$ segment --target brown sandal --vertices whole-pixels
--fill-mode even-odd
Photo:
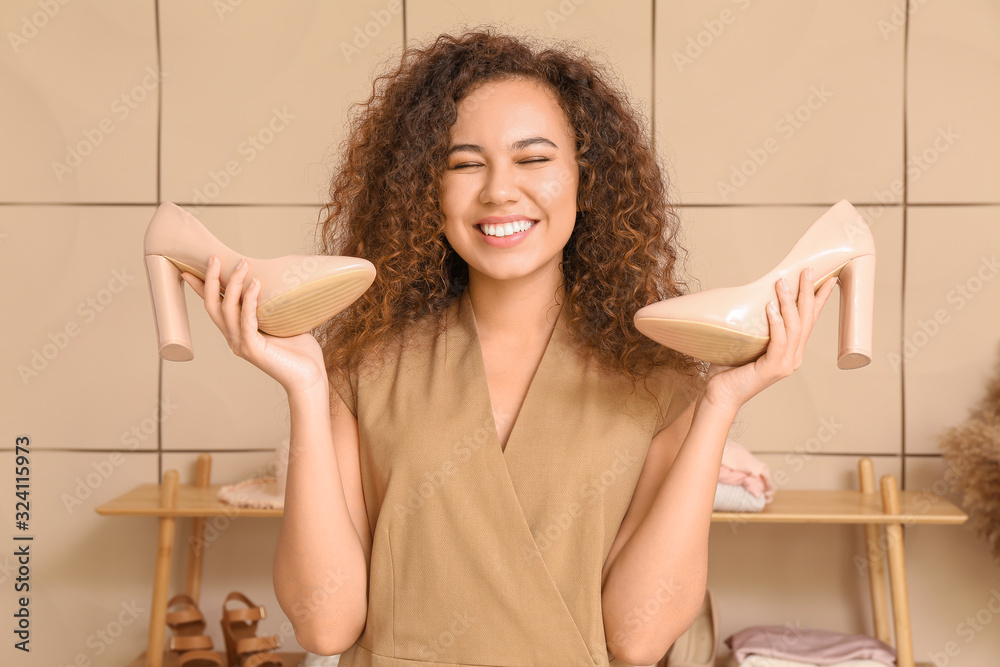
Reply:
[[[282,646],[282,637],[277,634],[259,637],[255,635],[258,621],[266,617],[265,607],[253,604],[244,594],[237,592],[230,592],[223,604],[222,618],[221,623],[225,640],[229,664],[235,667],[285,667],[283,659],[270,651]],[[227,609],[226,604],[232,600],[236,600],[246,604],[244,608]]]
[[[166,614],[166,624],[175,634],[169,639],[168,648],[178,654],[177,667],[228,667],[225,657],[220,653],[212,650],[213,644],[212,638],[204,634],[205,620],[200,610],[191,597],[185,594],[179,594],[168,600],[167,609],[180,605],[181,609]]]

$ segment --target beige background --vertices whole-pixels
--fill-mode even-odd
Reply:
[[[979,398],[1000,350],[1000,285],[993,260],[1000,245],[1000,4],[987,0],[898,0],[683,0],[574,0],[451,2],[440,0],[262,3],[236,1],[17,0],[0,4],[0,273],[3,277],[2,436],[0,447],[11,466],[16,435],[32,438],[32,649],[29,657],[0,645],[0,664],[124,665],[145,648],[155,533],[153,520],[98,517],[93,507],[174,467],[189,482],[197,451],[213,452],[215,482],[243,480],[268,462],[288,427],[286,398],[278,385],[230,353],[196,298],[189,299],[196,359],[185,364],[159,362],[139,245],[155,204],[166,199],[187,206],[226,244],[254,257],[307,251],[350,103],[365,98],[375,69],[409,41],[484,21],[582,41],[608,58],[645,113],[682,213],[692,272],[703,288],[748,282],[772,267],[811,221],[841,197],[851,200],[870,221],[879,248],[875,357],[870,367],[849,373],[835,369],[836,305],[825,310],[802,369],[746,406],[734,436],[787,476],[786,488],[853,488],[858,455],[875,456],[877,473],[896,473],[908,489],[951,492],[936,439]],[[863,579],[851,559],[862,552],[859,530],[841,527],[718,526],[712,529],[710,583],[719,604],[722,638],[750,624],[799,624],[849,632],[872,631]],[[916,657],[956,665],[991,667],[1000,653],[1000,621],[986,605],[1000,590],[1000,572],[968,527],[913,527],[906,531]],[[244,519],[220,525],[206,555],[203,603],[212,636],[220,648],[219,609],[227,591],[240,590],[269,608],[262,632],[281,632],[285,619],[273,596],[269,569],[279,522]],[[0,616],[12,622],[14,549],[0,548]],[[841,426],[821,450],[803,453],[826,419]],[[13,526],[12,473],[0,474],[5,525]],[[927,324],[942,309],[948,321],[928,335]]]

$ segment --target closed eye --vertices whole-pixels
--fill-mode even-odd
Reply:
[[[551,158],[540,156],[519,161],[518,164],[526,164],[539,163],[551,161]],[[472,167],[483,166],[479,163],[473,163],[467,162],[465,163],[460,163],[449,168],[452,170],[458,170]]]

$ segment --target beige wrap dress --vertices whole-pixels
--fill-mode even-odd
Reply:
[[[607,651],[601,601],[601,571],[628,507],[653,434],[673,421],[689,402],[660,372],[647,384],[659,403],[639,384],[630,399],[631,381],[601,372],[577,353],[561,312],[503,450],[499,445],[474,314],[467,290],[446,309],[443,332],[415,324],[415,338],[386,356],[378,370],[333,383],[358,421],[363,492],[373,537],[369,560],[368,617],[362,636],[339,658],[341,667],[421,667],[427,665],[506,665],[591,666],[621,665]]]

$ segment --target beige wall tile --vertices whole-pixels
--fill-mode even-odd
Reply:
[[[162,391],[178,408],[163,425],[163,449],[272,449],[289,433],[287,395],[277,382],[253,365],[235,355],[204,308],[204,303],[192,290],[185,288],[195,358],[187,362],[164,362]],[[315,209],[304,207],[191,207],[190,211],[223,243],[235,250],[251,257],[264,258],[309,252],[317,214]]]
[[[908,453],[938,453],[937,438],[944,430],[965,420],[969,409],[982,398],[1000,354],[1000,252],[1000,207],[910,207],[908,214],[904,341],[900,360],[905,366],[906,437]]]
[[[857,454],[873,454],[877,474],[901,474],[902,397],[906,396],[906,452],[937,454],[937,437],[980,399],[1000,353],[995,248],[1000,247],[1000,207],[910,207],[903,249],[903,27],[901,0],[767,4],[741,0],[677,3],[652,3],[502,0],[478,3],[408,0],[405,37],[417,41],[464,23],[497,22],[547,38],[572,38],[609,58],[635,99],[649,112],[655,94],[658,144],[674,177],[675,197],[686,203],[831,203],[841,198],[891,205],[863,207],[879,247],[874,364],[851,374],[836,369],[836,304],[829,304],[814,332],[803,368],[746,406],[732,435],[768,464],[781,489],[857,488]],[[354,3],[159,3],[163,96],[163,163],[156,154],[158,87],[154,3],[17,1],[0,8],[9,48],[1,50],[0,202],[153,203],[159,165],[163,199],[197,203],[305,203],[308,207],[189,207],[226,245],[257,258],[307,251],[350,101],[366,99],[377,64],[391,62],[404,40],[402,5],[389,0]],[[163,465],[190,481],[197,451],[213,450],[213,482],[234,482],[266,471],[288,429],[287,399],[279,385],[230,351],[193,291],[186,290],[196,358],[185,364],[158,361],[146,278],[138,250],[152,206],[0,206],[0,257],[8,285],[0,305],[12,317],[0,353],[9,378],[0,391],[8,444],[23,433],[32,437],[33,625],[37,664],[126,664],[145,648],[155,551],[155,520],[97,517],[93,507],[159,474],[155,451],[162,419]],[[908,194],[911,203],[998,202],[1000,135],[994,122],[998,9],[984,0],[909,3]],[[859,527],[715,523],[711,531],[709,583],[721,608],[721,638],[754,623],[809,625],[850,632],[872,632]],[[907,526],[907,561],[916,658],[936,664],[990,666],[999,652],[1000,580],[983,541],[966,527]],[[682,209],[698,289],[749,282],[774,266],[825,206]],[[223,647],[218,621],[225,593],[238,589],[269,609],[261,631],[281,633],[290,650],[298,646],[272,591],[271,567],[279,520],[221,518],[210,525],[202,598],[210,635]],[[940,456],[907,456],[904,482],[910,490],[952,491]],[[733,192],[719,190],[770,138],[777,148]],[[89,150],[61,179],[52,164]],[[0,584],[11,585],[13,556],[0,557]],[[175,552],[172,584],[179,591],[186,562]],[[0,648],[0,664],[22,664],[9,643]],[[5,596],[0,613],[13,614],[13,596]],[[0,491],[11,496],[14,480],[5,476]]]
[[[975,536],[970,524],[962,526],[912,526],[905,529],[906,559],[916,659],[939,665],[965,666],[994,665],[1000,649],[1000,571],[990,557],[985,541]],[[952,478],[943,459],[932,457],[907,457],[907,488],[943,492],[952,502],[961,503],[960,494],[950,491]]]
[[[279,518],[237,518],[221,516],[207,519],[200,606],[211,622],[206,630],[217,647],[224,647],[224,641],[219,623],[226,595],[233,591],[241,592],[257,604],[265,607],[267,615],[258,626],[258,635],[281,634],[283,642],[282,651],[301,651],[287,617],[278,604],[273,590],[272,563],[280,526]],[[226,484],[266,474],[275,461],[274,452],[244,452],[236,453],[212,452],[212,484]],[[168,453],[163,456],[163,470],[177,469],[182,483],[193,483],[197,454]],[[175,556],[173,573],[174,581],[183,583],[186,573],[186,559]],[[186,541],[190,535],[190,519],[178,523],[178,533]]]
[[[1000,126],[996,119],[1000,96],[1000,6],[991,0],[960,0],[946,3],[914,3],[910,21],[907,76],[908,196],[909,202],[1000,202]]]
[[[757,3],[746,0],[716,0],[712,2],[657,3],[655,91],[656,133],[661,152],[668,156],[677,193],[685,203],[797,203],[833,202],[843,198],[861,202],[872,201],[873,194],[901,176],[903,68],[903,35],[901,30],[884,35],[879,23],[892,20],[894,1]]]
[[[370,0],[353,3],[333,3],[314,1],[289,4],[174,2],[160,4],[160,13],[164,78],[162,151],[162,199],[196,203],[316,203],[325,200],[334,151],[343,136],[346,106],[371,93],[370,68],[392,48],[402,45],[402,9],[397,0]]]
[[[0,51],[0,90],[4,90],[0,114],[0,201],[31,202],[147,202],[155,197],[158,83],[154,5],[152,0],[124,3],[105,0],[83,3],[17,1],[0,4],[0,25],[4,26],[5,44]]]
[[[811,627],[850,633],[873,633],[866,570],[857,560],[865,553],[861,526],[791,524],[787,525],[715,522],[710,530],[709,585],[719,610],[721,639],[752,625],[788,625],[793,629]],[[785,470],[789,480],[786,488],[857,489],[857,457],[820,454],[798,466],[799,461],[768,455],[760,456],[776,475]],[[883,474],[899,474],[899,457],[872,457],[877,477]],[[720,655],[729,652],[720,642]]]
[[[900,210],[894,208],[858,209],[869,220],[878,251],[872,364],[859,370],[843,371],[837,368],[839,295],[832,295],[813,331],[800,369],[752,399],[742,411],[733,435],[751,450],[784,452],[806,447],[815,449],[818,441],[824,453],[899,453],[901,444],[901,406],[898,371],[890,366],[887,356],[898,349],[901,317],[899,304],[902,270],[902,230]],[[691,291],[716,287],[743,285],[757,279],[776,266],[806,230],[826,209],[822,207],[683,208],[684,239],[691,252],[690,273],[700,280],[700,288],[694,283]]]
[[[144,450],[156,447],[156,416],[158,411],[156,342],[149,294],[141,252],[143,233],[152,211],[151,207],[65,206],[0,206],[0,253],[8,288],[0,291],[0,308],[11,317],[0,352],[5,375],[0,396],[11,417],[3,420],[3,439],[9,443],[17,433],[29,433],[39,448],[108,448]]]
[[[494,0],[472,3],[455,3],[444,0],[411,0],[407,5],[407,39],[427,43],[443,32],[457,33],[484,24],[490,24],[517,33],[527,33],[542,39],[566,39],[575,41],[595,55],[599,62],[606,61],[614,67],[635,103],[641,106],[649,121],[652,116],[651,100],[652,88],[652,6],[650,0],[628,0],[621,2],[587,2],[583,0],[547,0],[543,2],[528,0]]]
[[[155,481],[157,461],[153,453],[59,452],[32,450],[31,465],[29,534],[36,538],[30,542],[13,542],[11,527],[0,563],[0,581],[6,592],[0,599],[0,613],[10,620],[18,606],[15,586],[19,564],[14,555],[15,547],[28,543],[30,556],[28,585],[31,641],[29,655],[14,649],[12,638],[0,645],[0,665],[126,665],[145,649],[149,624],[153,569],[156,555],[157,524],[154,519],[98,516],[93,509],[141,483]],[[14,475],[5,473],[0,480],[0,490],[5,498],[14,499]],[[13,500],[3,502],[4,525],[13,527],[15,506]],[[2,456],[13,464],[13,453],[8,448]],[[13,621],[8,622],[8,635],[12,637]]]

